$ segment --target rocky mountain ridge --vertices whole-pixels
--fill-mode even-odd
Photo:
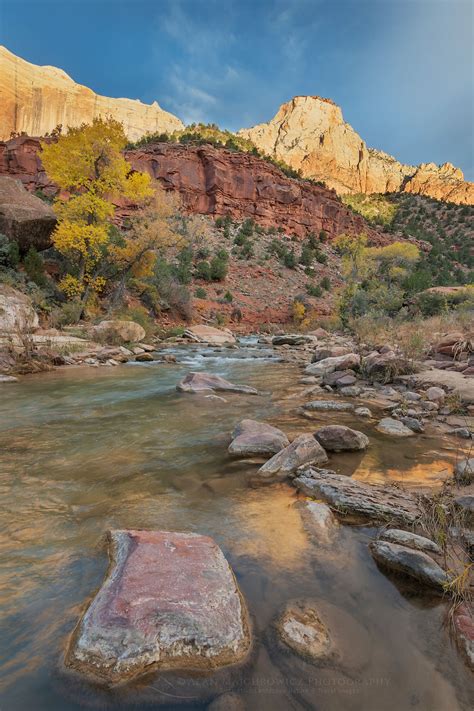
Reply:
[[[95,117],[109,115],[122,122],[128,137],[133,141],[149,132],[160,131],[172,131],[184,128],[181,120],[161,108],[155,100],[150,106],[137,100],[122,98],[110,98],[98,95],[90,89],[77,83],[64,71],[55,67],[34,65],[16,56],[4,47],[0,45],[0,94],[2,110],[0,114],[0,139],[8,139],[12,133],[24,133],[35,136],[42,136],[52,131],[57,125],[68,126],[77,126],[84,122],[89,124]]]
[[[441,166],[429,163],[418,166],[404,165],[386,153],[369,147],[354,129],[344,121],[341,108],[331,100],[315,96],[297,96],[281,106],[272,120],[247,129],[241,129],[237,134],[250,139],[260,150],[300,171],[303,176],[324,182],[339,193],[388,193],[401,191],[429,196],[441,200],[461,204],[474,204],[474,183],[466,182],[461,170],[448,163]],[[109,98],[97,95],[89,88],[75,83],[63,70],[54,67],[34,65],[14,55],[4,47],[0,47],[0,96],[2,111],[0,118],[0,139],[7,140],[13,134],[25,133],[31,136],[42,136],[50,132],[59,124],[66,126],[90,122],[94,117],[110,115],[123,122],[128,137],[133,141],[147,134],[164,132],[171,133],[184,127],[180,119],[165,111],[156,103],[146,105],[137,100]]]
[[[284,161],[304,176],[323,181],[339,193],[389,193],[402,191],[426,195],[441,200],[464,204],[474,204],[474,184],[465,181],[461,170],[448,163],[438,167],[434,163],[422,164],[418,167],[402,164],[385,152],[370,148],[350,125],[344,121],[341,108],[330,100],[315,96],[298,96],[281,106],[274,118],[268,122],[237,132],[242,136],[249,139],[261,150],[271,156]]]

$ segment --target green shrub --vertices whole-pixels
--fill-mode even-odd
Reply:
[[[286,250],[286,251],[283,258],[283,262],[286,267],[290,269],[295,269],[296,265],[296,259],[295,254],[293,249],[289,250]]]
[[[205,261],[201,261],[196,264],[195,270],[195,274],[196,278],[201,279],[205,281],[211,281],[211,266],[209,262]]]
[[[177,265],[174,270],[175,275],[179,283],[184,284],[189,284],[192,279],[192,273],[193,251],[191,247],[184,247],[179,253],[177,259]]]
[[[214,256],[210,264],[210,278],[215,281],[220,281],[224,280],[227,274],[228,268],[228,255],[225,251],[223,255],[222,251]]]
[[[321,287],[325,290],[329,290],[331,288],[331,284],[330,280],[328,276],[324,276],[326,277],[323,277],[320,283]]]
[[[228,303],[232,303],[233,299],[233,296],[231,292],[227,290],[224,296],[224,300],[228,302]]]
[[[309,295],[315,297],[321,297],[322,295],[322,290],[320,286],[318,285],[314,285],[308,284],[306,288]]]
[[[44,266],[44,261],[37,251],[34,247],[30,247],[24,259],[23,264],[28,277],[40,287],[45,286],[47,279]]]
[[[305,266],[310,266],[313,262],[315,257],[315,253],[309,244],[304,244],[302,248],[301,253],[299,260],[299,263]]]
[[[206,299],[207,297],[207,293],[205,289],[201,287],[199,287],[195,290],[195,294],[196,298],[202,299]]]
[[[418,294],[414,304],[421,314],[426,317],[438,315],[447,311],[448,306],[446,298],[444,295],[436,292],[426,292]]]
[[[15,241],[11,241],[4,235],[0,233],[0,267],[3,267],[15,269],[18,265],[20,260],[19,244]]]

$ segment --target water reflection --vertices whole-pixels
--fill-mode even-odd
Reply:
[[[467,702],[468,677],[440,626],[442,607],[414,603],[379,572],[367,552],[367,540],[374,532],[342,526],[333,550],[324,550],[303,528],[293,488],[284,484],[264,489],[248,489],[247,482],[257,465],[230,460],[226,451],[229,433],[237,421],[247,416],[279,424],[293,435],[314,430],[316,426],[295,414],[299,398],[288,397],[299,372],[293,367],[260,359],[244,360],[241,353],[227,360],[224,353],[204,358],[195,349],[186,361],[269,393],[258,398],[228,394],[221,401],[177,394],[174,386],[187,369],[186,363],[61,371],[26,380],[2,391],[0,406],[0,492],[2,499],[0,550],[3,568],[0,589],[2,657],[2,707],[11,710],[65,711],[103,703],[94,690],[84,685],[78,698],[65,695],[65,685],[52,683],[62,649],[84,603],[100,584],[107,564],[102,539],[107,528],[122,527],[197,531],[213,536],[228,556],[247,600],[256,627],[256,656],[237,685],[250,708],[272,709],[303,708],[347,709],[378,708],[389,711],[412,707],[439,710],[462,708]],[[315,597],[333,610],[335,626],[338,609],[347,621],[341,643],[358,650],[363,683],[354,694],[325,690],[325,680],[347,678],[347,670],[310,668],[275,649],[266,632],[281,606],[294,597]],[[388,480],[403,477],[409,482],[434,481],[455,454],[440,450],[439,443],[413,438],[403,448],[374,436],[370,423],[356,424],[371,436],[372,446],[365,454],[333,456],[328,466],[363,480]],[[138,697],[116,699],[123,709],[143,708]],[[389,677],[389,688],[379,688],[369,680]],[[321,422],[337,422],[333,413]]]

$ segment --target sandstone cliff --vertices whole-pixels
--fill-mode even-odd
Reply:
[[[0,46],[0,139],[8,139],[12,132],[40,136],[50,132],[60,123],[63,127],[79,125],[84,122],[90,123],[94,117],[110,115],[123,123],[127,136],[134,141],[148,132],[170,132],[183,128],[182,122],[176,117],[160,108],[156,102],[150,105],[144,104],[137,100],[109,98],[95,94],[91,89],[75,83],[63,70],[54,67],[34,65],[14,55],[4,47]]]
[[[253,155],[215,148],[209,145],[199,146],[188,146],[166,143],[156,143],[126,152],[126,157],[135,169],[147,172],[167,189],[178,192],[185,210],[192,213],[220,216],[228,214],[238,221],[250,217],[263,227],[280,226],[288,233],[293,233],[303,237],[309,231],[325,230],[330,238],[345,232],[354,233],[366,232],[377,242],[383,241],[382,237],[368,226],[364,219],[344,206],[334,191],[311,183],[288,178],[272,164]],[[48,181],[40,161],[40,140],[23,136],[0,143],[0,175],[8,175],[20,179],[30,191],[40,189],[47,194],[53,195],[57,189]]]
[[[242,129],[239,134],[252,140],[262,151],[283,161],[302,172],[303,176],[321,180],[341,194],[349,192],[380,193],[404,191],[423,194],[437,199],[469,204],[474,204],[474,183],[465,182],[461,171],[448,164],[438,167],[431,163],[417,167],[402,164],[386,153],[369,148],[363,140],[349,124],[344,121],[341,109],[330,100],[312,96],[299,96],[282,105],[272,120],[249,129]]]

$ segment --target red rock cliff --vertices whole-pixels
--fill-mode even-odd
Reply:
[[[208,145],[197,147],[158,143],[127,152],[127,158],[135,169],[148,172],[153,178],[159,180],[165,189],[179,192],[185,211],[216,216],[228,214],[238,220],[251,217],[263,227],[281,226],[289,233],[294,233],[302,237],[309,231],[319,232],[323,228],[331,238],[343,233],[371,232],[363,218],[353,213],[342,204],[334,191],[303,181],[289,179],[277,168],[268,162],[251,155],[214,148]],[[0,144],[0,172],[20,179],[29,190],[41,189],[48,194],[55,194],[55,186],[48,181],[39,157],[40,143],[38,139],[22,136]]]

